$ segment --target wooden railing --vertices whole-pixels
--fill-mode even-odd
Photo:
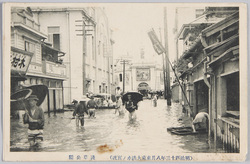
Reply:
[[[220,132],[218,132],[221,139],[222,140],[224,149],[228,152],[237,153],[239,152],[240,148],[240,130],[239,119],[237,119],[230,117],[221,117],[221,118],[217,120],[217,125],[219,126]]]

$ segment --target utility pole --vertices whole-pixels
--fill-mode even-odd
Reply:
[[[82,64],[82,73],[83,79],[82,77],[83,83],[83,95],[87,94],[86,93],[86,71],[85,73],[86,69],[86,65],[85,67],[86,61],[86,52],[87,54],[86,49],[86,34],[85,27],[85,23],[83,20],[83,30],[82,28],[83,32],[83,49]]]
[[[129,60],[127,59],[121,59],[120,62],[123,66],[123,73],[122,77],[123,85],[123,94],[125,91],[125,75],[126,69],[125,65],[128,64]]]
[[[165,53],[162,53],[163,67],[163,78],[164,82],[163,80],[164,84],[164,99],[168,99],[167,98],[166,94],[167,96],[166,92],[167,94],[167,90],[166,75],[166,68],[165,63],[166,65],[165,60]],[[162,43],[161,28],[159,28],[160,38],[161,43]]]
[[[165,95],[167,99],[167,105],[171,106],[171,98],[170,83],[170,75],[169,64],[167,60],[163,61],[166,62],[166,77],[165,75],[166,79],[166,89],[167,93],[166,91]],[[167,18],[167,9],[168,8],[164,7],[164,32],[165,36],[164,34],[165,38],[165,59],[168,58],[169,60],[168,44],[168,33]]]

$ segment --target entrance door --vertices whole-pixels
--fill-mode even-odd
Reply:
[[[142,95],[146,97],[148,94],[149,85],[147,83],[143,82],[138,85],[138,90]]]
[[[196,88],[196,104],[197,114],[200,110],[205,109],[208,111],[208,107],[209,99],[208,101],[209,97],[208,99],[209,94],[208,96],[209,92],[208,94],[209,91],[207,85],[203,82],[205,81],[199,81],[198,83],[197,81]]]

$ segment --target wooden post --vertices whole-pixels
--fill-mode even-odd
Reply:
[[[166,64],[165,68],[166,76],[166,89],[167,93],[165,93],[166,95],[167,101],[167,105],[171,106],[171,98],[170,83],[170,75],[169,64],[167,60],[165,60]],[[165,42],[165,53],[163,53],[167,56],[164,58],[169,58],[168,45],[168,34],[167,19],[167,9],[168,8],[164,7],[164,26]]]
[[[165,63],[166,65],[165,61],[166,61],[165,57],[165,53],[162,53],[163,68],[163,73],[164,87],[164,99],[167,99],[167,95],[166,97],[167,93],[167,89],[165,88],[167,88],[166,79],[166,68]],[[159,29],[160,35],[160,40],[162,44],[161,30],[162,29]]]
[[[50,102],[49,93],[49,89],[48,91],[47,98],[48,111],[48,115],[50,118]]]

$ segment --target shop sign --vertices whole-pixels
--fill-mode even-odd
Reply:
[[[13,52],[12,50],[10,58],[11,64],[11,71],[18,72],[24,74],[26,73],[30,63],[32,57],[33,56],[24,54],[17,52]]]

